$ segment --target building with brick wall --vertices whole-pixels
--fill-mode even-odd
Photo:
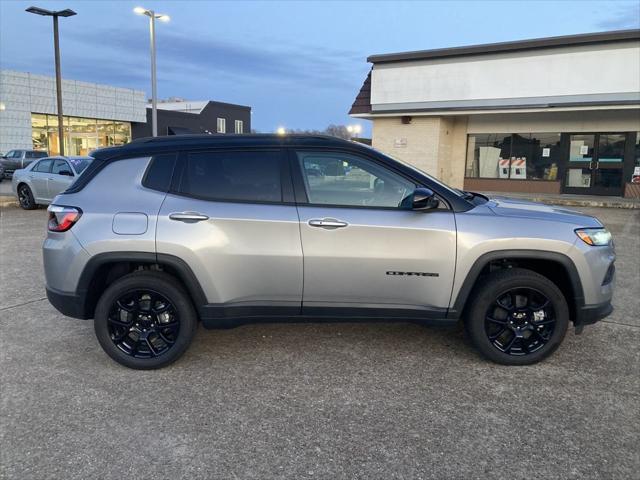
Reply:
[[[630,183],[640,164],[640,30],[625,30],[501,43],[370,56],[368,60],[373,66],[351,108],[350,116],[372,120],[372,143],[375,148],[415,165],[455,187],[476,191],[563,193],[625,196],[637,196],[640,190]]]

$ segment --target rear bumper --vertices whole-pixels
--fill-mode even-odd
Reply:
[[[576,317],[574,320],[575,327],[581,327],[593,324],[605,318],[612,313],[613,307],[609,301],[600,304],[592,305],[586,305],[578,309],[576,313]]]
[[[83,298],[75,294],[71,293],[58,291],[49,287],[46,287],[46,292],[49,302],[61,313],[66,316],[81,319],[88,319],[86,312]]]

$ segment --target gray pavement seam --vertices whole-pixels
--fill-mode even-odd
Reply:
[[[23,306],[42,301],[47,299],[47,297],[43,297],[38,299],[32,300],[18,304],[13,305],[5,307],[0,307],[0,312],[3,311]]]
[[[617,325],[626,326],[634,328],[640,328],[640,326],[636,325],[629,324],[625,323],[612,321],[608,320],[601,320],[602,323],[616,324]]]

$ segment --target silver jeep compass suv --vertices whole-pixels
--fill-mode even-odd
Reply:
[[[551,354],[560,344],[571,321],[577,331],[611,313],[615,254],[610,234],[597,219],[568,210],[506,199],[489,199],[481,195],[452,189],[422,172],[363,145],[322,136],[243,135],[239,136],[178,136],[138,140],[124,146],[98,150],[84,174],[49,206],[48,236],[43,245],[47,294],[51,303],[65,315],[85,319],[93,318],[97,337],[108,356],[128,367],[144,369],[163,367],[179,358],[191,342],[199,319],[208,328],[230,327],[245,322],[290,319],[378,319],[446,324],[462,320],[472,342],[484,356],[498,363],[520,365],[537,362]]]

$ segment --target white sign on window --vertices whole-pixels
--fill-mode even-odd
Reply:
[[[587,155],[589,150],[589,146],[587,145],[582,145],[580,148],[580,154],[583,155]]]
[[[550,157],[550,148],[543,148],[542,155],[542,157]]]

